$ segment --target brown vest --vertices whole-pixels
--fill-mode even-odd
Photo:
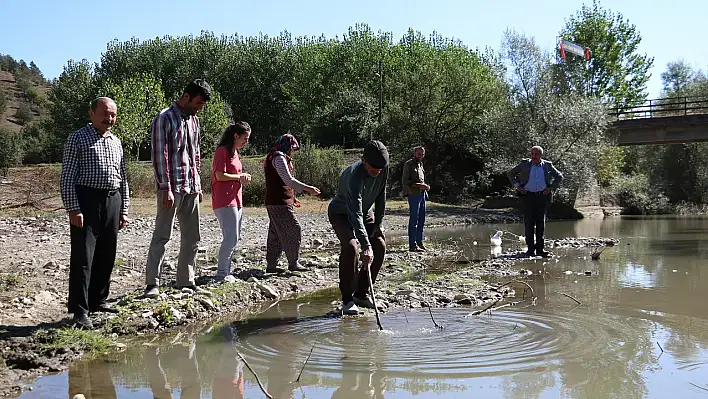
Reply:
[[[265,168],[266,194],[265,205],[288,205],[294,203],[294,189],[284,183],[271,161],[266,163]]]

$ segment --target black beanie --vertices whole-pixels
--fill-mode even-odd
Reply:
[[[383,143],[377,140],[373,140],[368,142],[364,148],[363,155],[364,160],[372,167],[376,169],[383,169],[388,166],[389,160],[389,154],[387,149]]]

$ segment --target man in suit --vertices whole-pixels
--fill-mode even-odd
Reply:
[[[539,145],[531,148],[531,158],[522,160],[518,165],[508,171],[507,175],[512,185],[516,187],[521,196],[524,211],[525,237],[528,249],[526,255],[531,256],[536,255],[547,258],[550,254],[544,250],[544,241],[545,219],[548,207],[552,200],[553,190],[558,188],[563,179],[563,175],[549,161],[542,159],[543,150]]]

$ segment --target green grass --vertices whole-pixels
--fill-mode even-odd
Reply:
[[[17,274],[11,273],[4,276],[0,277],[0,287],[3,287],[7,289],[14,288],[20,286],[24,281],[24,276]]]
[[[105,353],[113,345],[113,341],[99,331],[91,330],[83,330],[70,327],[65,327],[54,330],[40,330],[36,333],[36,337],[42,342],[42,346],[47,349],[64,349],[69,348],[83,351],[90,355],[99,355]]]

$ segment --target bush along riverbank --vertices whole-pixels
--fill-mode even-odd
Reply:
[[[181,326],[218,319],[248,317],[249,313],[270,302],[306,296],[325,296],[333,299],[330,316],[341,317],[338,287],[338,247],[334,241],[313,238],[307,241],[302,261],[309,267],[309,271],[265,274],[261,267],[264,248],[252,244],[237,251],[235,255],[234,283],[217,284],[209,277],[216,268],[215,259],[206,257],[207,250],[199,255],[205,264],[197,284],[213,293],[208,295],[165,287],[158,298],[148,299],[140,297],[142,276],[134,271],[125,271],[126,275],[132,276],[133,286],[116,297],[115,305],[119,310],[119,314],[99,314],[92,316],[95,328],[91,331],[78,330],[69,326],[70,319],[66,318],[48,322],[18,326],[6,325],[0,335],[0,383],[2,396],[15,396],[23,390],[23,382],[44,374],[63,371],[71,361],[125,349],[128,342],[136,336],[160,333]],[[391,245],[376,286],[377,304],[383,313],[419,307],[437,308],[467,306],[473,315],[525,300],[533,300],[533,291],[521,281],[528,272],[511,267],[522,258],[515,251],[489,259],[468,259],[463,248],[472,244],[455,242],[429,243],[430,250],[425,253],[408,253],[402,245]],[[550,248],[611,246],[618,243],[614,239],[569,238],[548,243]],[[506,285],[486,283],[483,276],[505,277],[510,283]],[[175,269],[168,259],[165,266],[168,282]],[[362,309],[360,317],[373,317],[373,311]],[[504,299],[511,301],[501,306]]]

